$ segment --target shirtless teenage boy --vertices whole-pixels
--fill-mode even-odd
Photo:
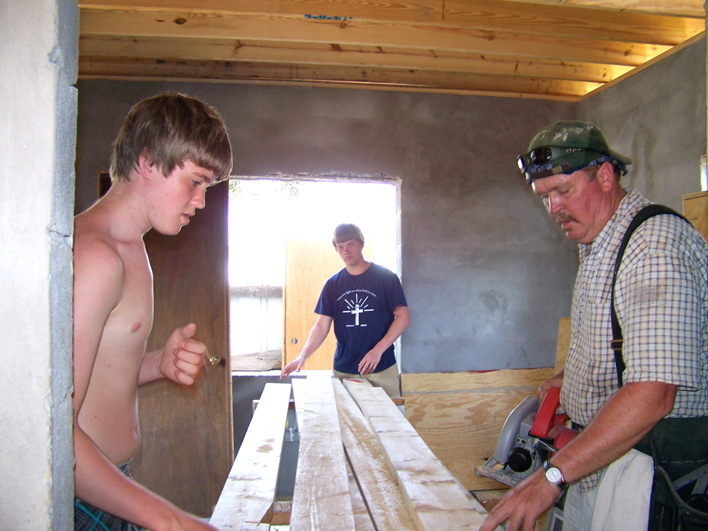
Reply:
[[[136,529],[131,524],[154,531],[215,529],[200,519],[185,512],[130,479],[120,468],[134,457],[140,443],[137,407],[137,386],[165,377],[181,385],[191,385],[208,358],[207,346],[193,338],[197,327],[192,323],[176,328],[160,351],[144,352],[153,321],[152,273],[142,236],[152,228],[163,234],[176,235],[205,204],[206,188],[228,177],[232,166],[232,152],[225,125],[216,111],[199,100],[171,92],[143,100],[130,110],[113,145],[110,171],[112,186],[103,198],[75,218],[74,245],[74,422],[75,478],[75,529],[93,529],[97,516],[107,520],[94,529]]]

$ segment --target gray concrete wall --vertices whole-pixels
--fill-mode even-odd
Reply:
[[[658,178],[645,182],[652,198],[680,208],[680,194],[696,190],[697,168],[698,157],[705,149],[705,44],[698,43],[628,80],[576,106],[564,103],[510,99],[330,89],[211,84],[134,83],[97,81],[80,82],[77,180],[77,209],[84,209],[95,197],[95,173],[108,167],[109,146],[124,114],[134,101],[170,88],[201,97],[218,108],[226,120],[235,150],[234,174],[247,175],[328,173],[396,176],[401,178],[402,278],[410,307],[411,325],[402,338],[402,371],[411,373],[553,366],[558,319],[568,315],[577,261],[575,247],[549,219],[540,201],[531,194],[516,169],[515,158],[539,128],[557,119],[590,116],[606,131],[608,139],[637,160],[632,175],[643,175],[649,161],[655,174],[666,178],[660,187]],[[663,163],[675,155],[677,164],[660,166],[653,156]]]
[[[78,52],[78,9],[75,1],[33,0],[20,2],[0,2],[0,94],[2,125],[0,129],[0,232],[3,246],[0,255],[0,320],[3,325],[3,364],[0,389],[0,530],[67,530],[73,528],[73,467],[71,391],[71,241],[73,222],[74,160],[77,105],[75,83]]]
[[[226,120],[235,150],[235,175],[296,174],[300,173],[385,174],[401,178],[402,278],[413,319],[402,340],[402,371],[407,372],[459,371],[553,365],[558,318],[568,314],[576,259],[575,249],[548,218],[540,202],[527,190],[514,161],[535,131],[553,119],[572,116],[572,105],[553,102],[329,89],[209,84],[173,84],[84,81],[79,83],[79,114],[77,166],[77,209],[83,209],[94,200],[96,173],[107,168],[110,144],[128,107],[139,99],[170,88],[201,97],[218,108]]]
[[[593,121],[601,127],[608,140],[617,150],[633,159],[629,172],[623,179],[624,184],[636,188],[651,200],[665,204],[681,212],[681,195],[700,191],[700,157],[706,153],[706,42],[705,38],[666,58],[642,72],[623,81],[617,86],[599,93],[577,105],[578,118]]]

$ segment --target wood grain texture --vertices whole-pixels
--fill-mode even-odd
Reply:
[[[555,373],[553,368],[456,373],[402,374],[401,379],[406,416],[420,436],[442,462],[468,490],[479,490],[507,488],[492,479],[477,476],[475,469],[486,461],[494,452],[499,434],[506,418],[513,408],[527,396],[536,393],[539,385]]]
[[[285,426],[290,400],[291,384],[266,383],[249,426],[210,521],[211,525],[223,530],[241,530],[256,526],[265,521],[274,504],[283,443]]]
[[[203,517],[210,516],[234,460],[232,397],[228,336],[227,226],[228,183],[224,182],[212,187],[207,194],[207,208],[199,212],[178,236],[165,236],[152,231],[144,236],[154,275],[155,318],[147,347],[147,351],[163,348],[165,341],[175,328],[194,322],[197,326],[196,336],[207,345],[210,353],[220,355],[224,364],[217,366],[207,365],[193,386],[183,386],[162,379],[139,388],[139,409],[142,438],[141,447],[131,466],[135,480],[184,509]]]
[[[235,82],[322,85],[357,88],[495,95],[577,101],[636,72],[654,60],[688,45],[706,32],[703,0],[540,0],[415,0],[396,2],[301,0],[260,1],[250,0],[83,0],[79,2],[80,35],[79,50],[79,76],[138,79],[215,80]]]
[[[404,497],[408,501],[412,515],[422,529],[477,529],[482,523],[486,514],[484,510],[470,495],[423,441],[405,417],[381,389],[345,380],[344,384],[352,395],[374,428],[392,466],[397,472]]]
[[[385,455],[385,451],[373,428],[340,381],[335,379],[333,383],[340,423],[343,444],[361,495],[367,506],[373,522],[379,530],[395,529],[403,531],[420,529],[412,518],[407,504],[399,488],[398,478]]]
[[[345,463],[347,468],[347,475],[355,525],[355,531],[377,531],[374,525],[366,504],[363,498],[356,478],[353,473],[349,459],[347,458]]]
[[[689,194],[682,196],[682,206],[683,214],[703,236],[708,241],[708,192],[697,192],[699,193]]]
[[[559,323],[557,343],[556,358],[555,362],[554,373],[559,373],[564,367],[570,345],[571,337],[571,320],[568,316],[560,319]]]
[[[354,529],[355,525],[340,429],[332,385],[332,378],[329,370],[321,373],[310,373],[306,379],[296,379],[292,380],[298,426],[300,437],[298,459],[290,523],[290,529],[294,531],[314,530],[327,531],[337,529]]]

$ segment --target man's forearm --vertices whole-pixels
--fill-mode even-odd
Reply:
[[[553,464],[561,470],[567,482],[574,482],[608,465],[623,455],[639,442],[658,422],[672,410],[677,387],[659,382],[626,383],[600,410],[582,433],[552,457]]]

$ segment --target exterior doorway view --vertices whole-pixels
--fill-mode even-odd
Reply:
[[[230,334],[231,371],[257,371],[280,370],[284,355],[297,356],[316,317],[314,309],[324,281],[344,266],[331,244],[334,227],[341,223],[354,223],[360,227],[366,240],[364,254],[367,260],[381,264],[400,275],[398,196],[400,181],[396,179],[333,180],[334,176],[303,179],[299,177],[231,177],[228,214],[229,236]],[[332,332],[317,353],[331,360],[336,344]]]

